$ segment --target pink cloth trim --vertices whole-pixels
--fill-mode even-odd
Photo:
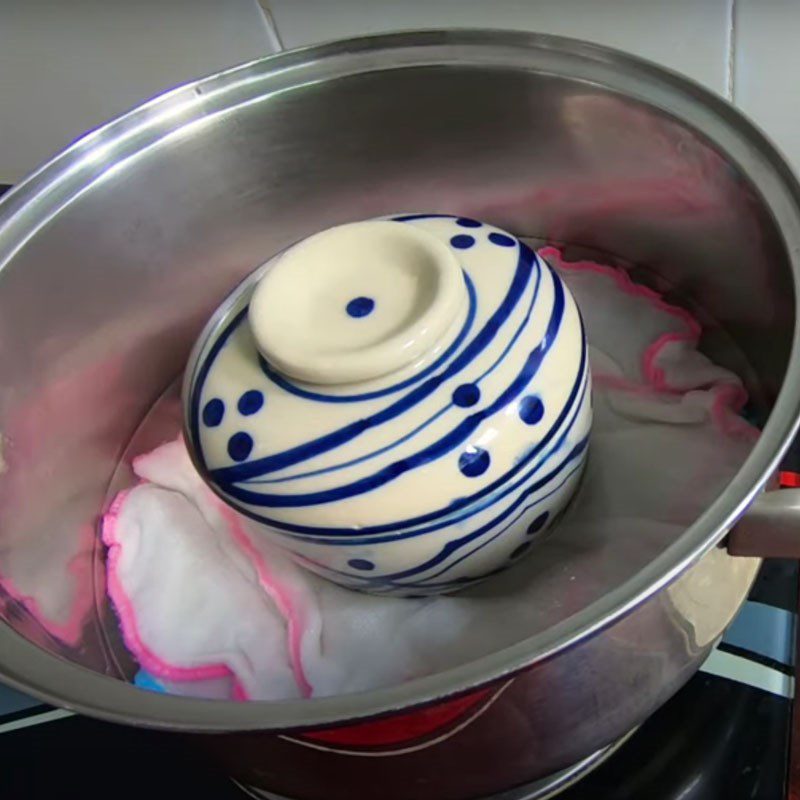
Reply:
[[[590,261],[567,262],[558,248],[547,246],[537,252],[557,269],[590,272],[603,275],[614,280],[622,291],[633,296],[641,297],[658,309],[680,320],[686,326],[684,331],[669,332],[661,335],[647,347],[643,355],[641,369],[645,384],[638,384],[627,379],[609,375],[593,374],[594,385],[634,393],[685,393],[684,389],[669,385],[663,370],[656,363],[664,347],[673,343],[687,343],[696,348],[702,333],[702,326],[687,310],[671,305],[656,291],[633,282],[626,271]],[[736,383],[723,383],[713,388],[715,398],[710,411],[712,419],[720,431],[727,436],[757,439],[760,432],[740,417],[739,413],[749,397],[744,387]]]
[[[559,269],[597,273],[613,279],[621,290],[630,295],[646,299],[652,306],[678,319],[685,324],[687,330],[665,333],[658,338],[646,348],[642,363],[642,370],[644,378],[655,388],[667,391],[676,391],[666,381],[663,370],[657,366],[655,362],[663,347],[673,342],[686,342],[693,345],[698,343],[703,329],[698,322],[687,310],[668,304],[659,293],[647,287],[634,283],[626,271],[588,261],[565,262],[561,252],[555,247],[548,246],[539,251],[544,258],[554,262]]]
[[[314,689],[307,678],[302,659],[302,641],[306,627],[304,610],[295,606],[291,593],[285,589],[280,579],[269,566],[266,560],[253,544],[238,515],[215,496],[218,509],[225,520],[233,539],[254,566],[261,585],[273,601],[286,621],[290,664],[297,684],[303,697],[311,697]]]
[[[295,604],[290,592],[285,589],[280,579],[269,566],[266,560],[254,545],[238,514],[228,506],[210,490],[203,486],[209,500],[215,507],[226,524],[232,540],[254,566],[261,586],[273,601],[286,622],[287,630],[289,662],[296,682],[303,697],[312,697],[313,688],[307,677],[302,656],[302,644],[307,628],[307,610],[300,604]],[[144,463],[160,449],[156,449],[134,458],[132,464],[135,473],[139,475],[138,465]],[[182,432],[175,442],[185,449]],[[140,481],[147,483],[146,479],[140,477]]]
[[[0,577],[0,584],[12,599],[24,607],[36,620],[48,634],[70,646],[76,646],[80,643],[87,614],[92,604],[92,582],[91,578],[92,566],[91,544],[95,534],[92,527],[87,526],[84,535],[87,541],[87,549],[82,549],[70,559],[66,571],[75,578],[76,593],[67,620],[63,622],[55,622],[43,611],[37,599],[29,594],[25,594],[11,577]]]
[[[107,565],[107,591],[116,609],[125,645],[137,659],[142,667],[155,676],[172,681],[195,681],[231,677],[234,681],[234,694],[241,699],[246,700],[248,696],[245,690],[232,670],[226,665],[221,663],[187,667],[171,664],[157,656],[142,640],[133,606],[125,591],[117,573],[121,545],[117,536],[116,529],[123,504],[128,498],[132,490],[128,489],[118,493],[107,513],[103,516],[101,525],[103,542],[108,546]]]

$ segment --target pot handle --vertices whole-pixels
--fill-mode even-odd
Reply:
[[[727,541],[727,550],[731,555],[770,558],[800,559],[800,488],[788,488],[780,490],[762,493],[753,503],[745,514],[729,533]]]

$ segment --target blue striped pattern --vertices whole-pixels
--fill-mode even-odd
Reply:
[[[452,247],[462,265],[469,303],[455,337],[433,361],[417,372],[358,387],[318,387],[297,384],[272,368],[255,350],[244,310],[222,325],[191,390],[190,440],[209,477],[239,511],[287,537],[287,545],[313,569],[346,584],[376,592],[436,593],[477,580],[507,565],[528,549],[524,531],[534,516],[556,517],[573,492],[586,456],[591,413],[589,366],[579,313],[559,277],[525,245],[488,225],[441,215],[409,215],[396,222],[422,226]],[[254,392],[264,396],[264,407],[249,418],[235,415],[241,397]],[[227,443],[246,436],[254,441],[253,451],[239,461]],[[305,419],[313,434],[292,440],[292,426],[290,420]],[[401,554],[404,570],[387,566],[413,540],[415,556],[409,565],[408,548]],[[474,402],[455,402],[455,389],[468,385]],[[203,423],[204,409],[212,407],[213,426]],[[467,249],[459,238],[467,229],[473,243]]]

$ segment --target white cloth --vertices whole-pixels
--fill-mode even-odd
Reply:
[[[126,644],[143,669],[138,683],[182,695],[262,699],[333,695],[388,686],[453,667],[512,644],[596,598],[616,547],[624,547],[632,569],[645,565],[654,551],[680,534],[732,478],[758,435],[738,414],[747,396],[738,378],[696,351],[701,326],[686,312],[669,305],[651,290],[632,284],[624,272],[589,262],[566,264],[556,250],[547,247],[541,254],[558,270],[576,297],[586,324],[594,383],[594,424],[587,475],[575,501],[554,532],[511,569],[459,594],[421,599],[375,597],[345,590],[302,570],[214,497],[193,469],[181,439],[167,444],[133,462],[142,483],[118,496],[102,527],[108,548],[109,593],[120,618]],[[564,571],[591,557],[593,567],[578,582],[538,569],[538,546],[564,549]]]

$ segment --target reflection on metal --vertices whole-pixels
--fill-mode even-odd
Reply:
[[[478,798],[475,800],[550,800],[576,783],[611,757],[636,732],[633,730],[613,744],[601,749],[571,766],[552,775],[514,789]],[[232,780],[235,785],[247,795],[258,800],[293,800],[285,796],[276,794]]]
[[[800,559],[800,489],[784,489],[779,491],[768,492],[760,495],[730,533],[727,542],[727,549],[731,554],[745,556],[757,556],[765,558],[779,558]]]
[[[734,558],[723,548],[717,547],[708,552],[698,563],[665,589],[665,594],[672,602],[677,619],[687,633],[689,649],[695,652],[711,645],[720,637],[721,633],[732,621],[755,579],[761,560],[757,558]]]

